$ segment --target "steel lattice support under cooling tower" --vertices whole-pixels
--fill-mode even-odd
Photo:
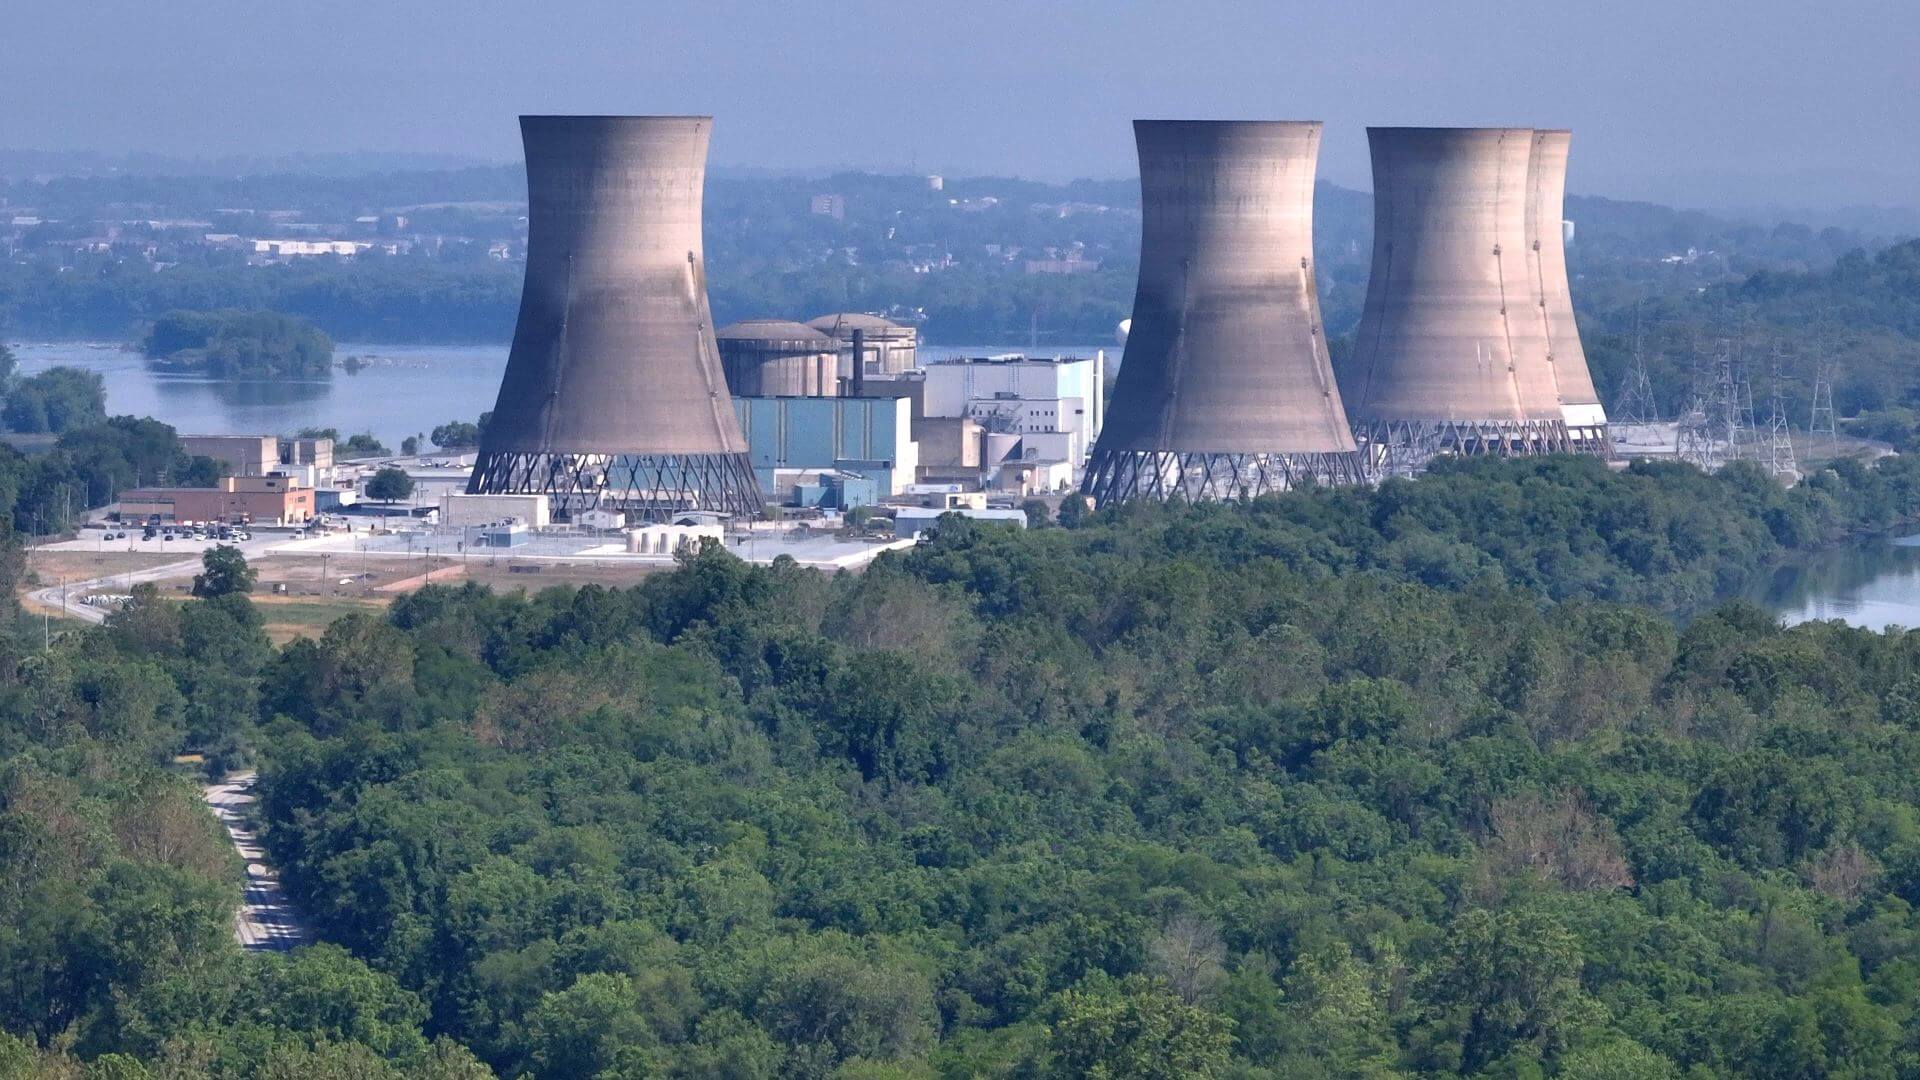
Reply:
[[[1368,474],[1362,454],[1347,452],[1321,453],[1243,453],[1156,451],[1096,451],[1090,459],[1083,489],[1100,506],[1138,500],[1158,501],[1181,500],[1192,502],[1249,498],[1310,486],[1339,486],[1368,482]]]
[[[474,494],[548,494],[555,512],[569,515],[595,508],[620,510],[641,521],[665,521],[687,511],[706,511],[746,518],[757,516],[763,508],[762,495],[746,454],[735,453],[691,454],[551,454],[528,452],[483,453],[476,463],[468,491]]]
[[[1408,476],[1417,472],[1436,456],[1530,456],[1561,453],[1573,453],[1607,457],[1611,455],[1610,435],[1605,425],[1572,427],[1561,421],[1382,421],[1359,426],[1355,432],[1368,459],[1380,476]]]

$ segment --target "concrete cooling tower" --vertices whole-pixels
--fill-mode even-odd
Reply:
[[[1604,424],[1574,326],[1559,226],[1567,145],[1567,133],[1519,129],[1371,128],[1369,132],[1375,183],[1375,233],[1372,269],[1347,387],[1356,433],[1374,460],[1393,472],[1410,469],[1437,453],[1529,454],[1579,450],[1606,453]]]
[[[1579,337],[1568,281],[1563,230],[1564,196],[1571,137],[1569,130],[1540,130],[1534,132],[1530,168],[1528,215],[1530,280],[1546,338],[1547,356],[1572,450],[1605,455],[1611,453],[1606,419]]]
[[[1322,330],[1312,260],[1312,196],[1321,132],[1318,122],[1135,121],[1144,206],[1141,263],[1133,313],[1114,395],[1082,487],[1100,505],[1129,500],[1228,499],[1280,491],[1308,481],[1325,484],[1362,482],[1365,472],[1334,381]]]
[[[528,117],[521,118],[530,201],[528,259],[517,325],[503,381],[468,489],[469,493],[547,493],[561,514],[603,505],[645,520],[661,520],[688,509],[754,516],[763,504],[728,393],[711,323],[703,267],[701,218],[704,172],[711,122],[707,117]]]

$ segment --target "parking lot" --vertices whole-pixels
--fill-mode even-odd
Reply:
[[[39,545],[35,550],[59,552],[107,552],[118,551],[172,555],[182,557],[196,555],[210,547],[223,543],[236,545],[247,541],[231,534],[225,541],[214,537],[192,538],[191,532],[160,528],[156,530],[152,539],[144,539],[144,528],[137,526],[109,529],[89,528],[81,530],[75,539]],[[288,530],[275,530],[269,533],[248,529],[252,541],[265,539],[284,540],[298,534]]]

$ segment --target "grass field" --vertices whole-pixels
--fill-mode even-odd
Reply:
[[[348,614],[361,613],[380,613],[387,605],[387,601],[348,597],[319,598],[315,597],[283,597],[256,594],[252,598],[263,619],[264,629],[275,645],[282,645],[297,637],[319,637],[332,622]]]

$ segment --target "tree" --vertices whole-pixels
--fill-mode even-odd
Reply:
[[[1096,983],[1063,992],[1055,1003],[1047,1043],[1049,1075],[1063,1078],[1096,1076],[1108,1080],[1171,1080],[1222,1075],[1229,1065],[1231,1023],[1223,1017],[1185,1003],[1162,983],[1133,975],[1117,983]]]
[[[61,433],[104,422],[106,418],[104,384],[99,373],[61,366],[17,380],[8,393],[3,418],[9,430],[24,433]]]
[[[203,553],[203,572],[194,576],[191,593],[196,597],[207,598],[251,592],[257,580],[258,571],[249,566],[238,546],[218,545]]]
[[[645,1057],[634,1058],[658,1042],[637,1010],[632,982],[626,975],[594,973],[583,976],[567,989],[545,995],[528,1020],[528,1056],[534,1075],[542,1080],[561,1080],[602,1075],[626,1062],[643,1063]]]
[[[429,437],[436,446],[447,449],[457,449],[475,446],[479,443],[480,429],[475,423],[463,421],[452,421],[434,427]]]
[[[1076,492],[1067,496],[1062,502],[1056,515],[1059,524],[1068,528],[1077,528],[1092,511],[1091,501],[1084,495]]]
[[[401,454],[408,456],[413,456],[418,454],[421,444],[421,439],[419,435],[408,435],[401,441]]]
[[[342,456],[349,457],[373,457],[384,456],[390,453],[389,449],[375,437],[369,433],[351,435],[344,442],[339,444]]]
[[[1523,1043],[1534,1054],[1553,1054],[1565,1048],[1582,1025],[1593,1023],[1603,1011],[1579,986],[1582,956],[1577,938],[1548,913],[1531,910],[1504,911],[1473,910],[1456,919],[1436,961],[1422,978],[1422,988],[1434,1008],[1439,1029],[1458,1032],[1461,1073],[1475,1073]]]
[[[368,497],[383,502],[394,502],[408,498],[412,495],[415,485],[411,477],[402,469],[395,467],[384,467],[375,472],[366,482],[365,491]]]
[[[1050,522],[1051,512],[1048,506],[1042,499],[1028,499],[1022,503],[1022,509],[1026,516],[1028,528],[1033,529],[1043,528]]]

